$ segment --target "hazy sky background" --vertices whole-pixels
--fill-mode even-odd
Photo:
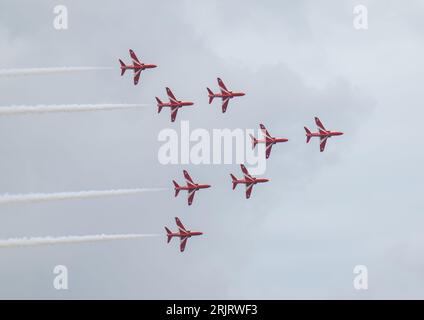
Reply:
[[[169,191],[115,198],[0,206],[0,238],[78,235],[105,233],[163,233],[164,224],[175,230],[174,217],[178,215],[189,228],[205,232],[204,236],[190,239],[183,255],[175,239],[167,246],[165,236],[138,240],[0,250],[0,298],[180,298],[424,298],[423,188],[422,107],[422,81],[424,74],[424,5],[422,1],[319,1],[207,1],[127,1],[123,2],[85,1],[1,1],[0,6],[0,69],[67,66],[113,66],[116,70],[41,76],[0,78],[0,105],[107,103],[151,103],[151,107],[140,110],[0,117],[0,193],[55,192],[142,187],[170,187]],[[180,120],[189,120],[191,128],[256,128],[263,122],[273,135],[288,137],[290,142],[274,147],[265,175],[272,182],[255,187],[251,200],[246,200],[242,188],[232,192],[229,173],[241,174],[238,165],[162,166],[157,159],[159,130],[166,128],[178,128]],[[227,114],[221,114],[219,101],[207,105],[206,85],[217,89],[216,77],[221,76],[229,87],[247,92],[246,97],[231,101]],[[198,192],[193,206],[187,207],[185,194],[174,200],[171,179],[182,181],[182,169],[187,169],[198,182],[213,184],[211,189]],[[174,125],[170,123],[168,109],[158,115],[153,96],[165,96],[165,86],[170,86],[178,98],[195,101],[195,108],[181,110]],[[313,117],[318,115],[329,129],[344,131],[346,135],[328,140],[326,151],[320,154],[317,140],[306,145],[303,126],[314,127]],[[134,87],[130,73],[120,78],[117,58],[129,62],[128,49],[132,47],[143,61],[160,66],[142,74],[141,83]],[[369,290],[357,292],[353,287],[353,268],[360,263],[369,267]],[[56,291],[53,287],[53,266],[65,264],[69,271],[69,291]],[[69,12],[69,31],[58,31],[53,28],[53,7],[65,3]],[[359,3],[368,6],[369,30],[353,29],[353,7]]]

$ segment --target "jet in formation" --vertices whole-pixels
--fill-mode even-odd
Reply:
[[[129,51],[133,64],[131,65],[125,65],[125,63],[120,59],[119,58],[121,73],[122,77],[127,69],[134,70],[134,85],[137,85],[139,81],[142,70],[156,68],[157,66],[153,64],[147,64],[140,62],[133,50],[130,49]]]
[[[176,118],[177,114],[179,108],[186,106],[191,106],[195,103],[188,101],[183,101],[177,100],[171,90],[167,87],[166,86],[166,91],[169,99],[169,103],[164,103],[157,97],[156,96],[158,111],[158,113],[160,113],[163,107],[170,107],[171,109],[171,122],[174,122]]]
[[[240,165],[244,176],[244,179],[238,179],[232,174],[230,174],[230,175],[232,179],[232,186],[233,190],[236,188],[237,184],[245,184],[246,186],[246,199],[249,199],[254,185],[258,183],[264,183],[269,181],[269,179],[261,178],[256,178],[251,176],[248,171],[243,164]]]
[[[304,127],[304,128],[306,132],[306,143],[310,143],[309,142],[312,137],[319,137],[320,139],[320,152],[323,152],[325,149],[327,139],[332,137],[333,136],[338,136],[343,135],[343,132],[326,130],[322,123],[318,117],[315,117],[315,122],[317,126],[318,130],[318,132],[313,133],[306,127]]]
[[[179,193],[179,191],[183,190],[187,190],[188,192],[188,205],[191,205],[193,201],[195,194],[195,192],[201,189],[204,189],[212,187],[211,186],[207,184],[198,184],[194,182],[189,174],[185,169],[183,172],[186,182],[186,186],[180,186],[174,179],[173,181],[175,192],[175,197],[177,197]]]
[[[165,228],[165,229],[167,233],[167,243],[169,243],[173,237],[179,237],[180,239],[180,250],[182,253],[185,249],[188,238],[195,236],[202,235],[203,233],[202,232],[194,231],[187,230],[182,223],[178,217],[175,217],[176,224],[178,228],[178,232],[173,233],[171,230],[166,227]]]
[[[222,100],[222,113],[225,113],[227,109],[229,101],[233,98],[236,97],[243,96],[246,94],[242,92],[237,92],[229,91],[226,87],[223,82],[220,78],[217,78],[218,84],[220,88],[221,92],[222,93],[213,93],[211,89],[207,88],[209,100],[209,104],[211,104],[214,98],[221,98]]]
[[[268,159],[270,155],[272,147],[274,144],[288,141],[288,139],[284,138],[279,138],[273,137],[270,135],[268,131],[263,124],[260,124],[260,128],[264,137],[264,139],[258,139],[254,137],[254,136],[250,134],[250,136],[252,140],[252,149],[254,149],[258,143],[264,143],[266,147],[266,159]]]

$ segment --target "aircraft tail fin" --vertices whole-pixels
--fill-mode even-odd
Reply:
[[[157,102],[158,109],[158,113],[160,113],[162,109],[162,101],[157,97],[155,97]]]
[[[119,60],[121,68],[121,76],[123,76],[126,70],[125,66],[126,68],[126,66],[124,62],[120,59]]]
[[[232,189],[234,190],[236,188],[237,184],[238,184],[237,179],[233,174],[230,174],[230,175],[232,179]]]
[[[207,88],[209,99],[209,104],[211,104],[214,98],[214,95],[210,88]]]
[[[169,243],[171,241],[172,237],[172,233],[166,226],[165,229],[167,233],[167,243]]]
[[[177,197],[179,193],[180,189],[179,189],[180,187],[176,181],[174,180],[173,179],[173,183],[175,187],[175,197]]]
[[[250,135],[252,143],[252,149],[254,149],[258,142],[258,141],[251,133]]]
[[[311,131],[306,127],[304,127],[304,128],[306,132],[306,143],[310,143],[309,142],[311,138]]]

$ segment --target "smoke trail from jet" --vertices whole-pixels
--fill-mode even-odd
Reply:
[[[132,195],[139,194],[147,192],[154,192],[166,190],[166,188],[135,188],[133,189],[102,190],[81,191],[77,192],[47,193],[41,193],[19,194],[5,194],[0,196],[0,204],[21,203],[29,203],[51,201],[66,200],[83,199],[104,197],[115,196]]]
[[[40,114],[44,113],[67,112],[76,112],[99,111],[106,111],[124,109],[134,109],[149,106],[149,104],[86,104],[70,105],[44,105],[24,106],[26,105],[18,106],[6,106],[0,107],[0,116],[14,115],[25,114]]]
[[[109,67],[52,67],[50,68],[39,68],[17,69],[4,69],[0,70],[0,77],[3,76],[7,77],[22,76],[43,75],[52,74],[56,74],[73,72],[90,71],[107,70],[111,70],[115,68]]]
[[[20,238],[12,238],[4,240],[0,240],[0,248],[26,247],[30,247],[50,245],[68,244],[83,243],[98,242],[107,241],[124,240],[139,239],[149,237],[154,237],[161,236],[158,234],[100,234],[96,235],[74,236],[52,237],[42,237]]]

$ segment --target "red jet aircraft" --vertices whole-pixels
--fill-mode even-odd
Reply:
[[[120,59],[119,58],[121,72],[121,76],[123,76],[126,70],[129,69],[133,69],[134,71],[134,85],[137,85],[142,71],[146,69],[156,68],[157,66],[153,64],[145,64],[139,61],[139,60],[133,50],[130,49],[129,52],[132,59],[133,65],[125,65],[125,63]]]
[[[175,197],[177,197],[179,193],[180,190],[187,190],[188,192],[188,205],[192,204],[194,198],[195,192],[201,189],[211,188],[210,187],[212,186],[205,184],[200,184],[194,183],[188,172],[184,169],[183,173],[186,180],[187,185],[185,186],[181,186],[174,180],[173,179],[173,183],[175,187]]]
[[[318,128],[318,132],[314,133],[313,133],[306,127],[304,127],[304,128],[306,132],[306,143],[310,142],[311,137],[319,137],[320,139],[320,152],[323,152],[325,148],[327,139],[332,137],[333,136],[338,136],[343,135],[343,132],[334,131],[326,130],[322,123],[318,117],[315,117],[315,121]]]
[[[179,232],[174,233],[169,229],[165,226],[166,233],[167,231],[167,243],[169,243],[173,237],[179,237],[180,239],[180,251],[183,252],[185,248],[188,238],[195,236],[202,235],[203,233],[202,232],[186,230],[186,229],[178,217],[174,217],[179,230]]]
[[[243,96],[246,94],[242,92],[237,92],[229,91],[226,87],[223,82],[220,78],[217,78],[218,83],[221,91],[221,93],[217,93],[215,94],[208,88],[207,88],[209,100],[210,105],[215,97],[220,98],[222,98],[222,113],[225,113],[230,99],[234,98],[235,97]]]
[[[168,103],[164,103],[157,97],[156,96],[158,111],[158,113],[160,113],[163,107],[170,107],[171,109],[171,121],[173,122],[175,121],[178,110],[180,108],[184,106],[191,106],[195,103],[187,101],[181,101],[177,100],[171,90],[167,87],[166,88],[167,94],[169,98],[170,102]]]
[[[236,188],[237,184],[245,184],[246,186],[246,199],[249,199],[252,191],[253,185],[260,183],[268,182],[269,180],[270,179],[260,178],[255,178],[250,175],[248,171],[242,163],[241,165],[241,169],[244,175],[244,179],[239,180],[232,174],[230,174],[230,175],[232,179],[232,184],[233,190]]]
[[[288,141],[288,139],[284,138],[280,138],[272,137],[269,133],[268,131],[263,124],[260,124],[260,128],[264,137],[264,139],[263,140],[257,139],[252,135],[250,133],[250,136],[252,140],[252,149],[254,149],[257,144],[260,143],[265,143],[266,145],[266,159],[268,159],[270,155],[272,147],[274,144]]]

